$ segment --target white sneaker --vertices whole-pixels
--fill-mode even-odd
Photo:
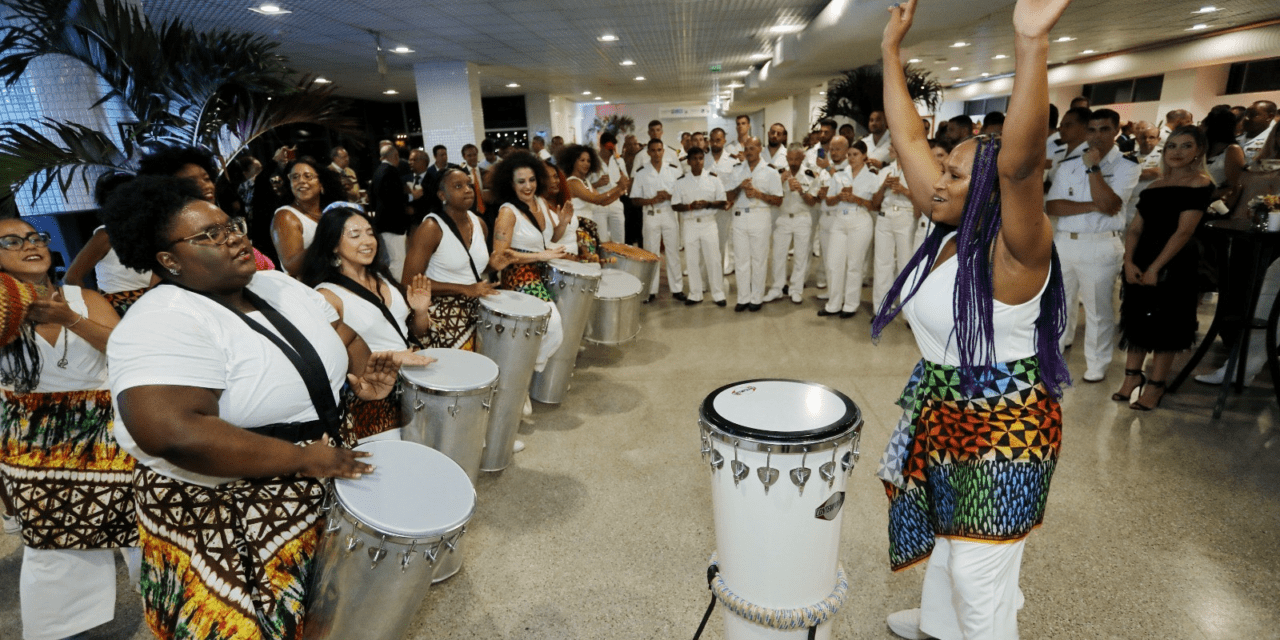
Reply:
[[[798,304],[802,304],[803,300],[802,296],[799,294],[793,294],[790,298],[793,303]]]
[[[525,449],[525,443],[521,440],[516,439],[514,442],[513,449],[513,453],[519,453]]]
[[[920,631],[920,608],[914,608],[893,613],[888,616],[886,622],[891,631],[897,636],[911,640],[928,640],[932,637]]]
[[[772,302],[781,298],[783,293],[779,290],[772,290],[767,292],[763,298],[761,303],[767,303]]]
[[[527,395],[522,410],[523,416],[527,417],[532,415],[533,410],[530,398]]]
[[[827,282],[823,281],[818,281],[816,285],[817,288],[821,289],[825,289],[827,286]]]
[[[828,293],[824,291],[817,294],[816,298],[819,300],[827,300],[829,299],[829,295]]]
[[[21,526],[17,519],[6,515],[0,515],[0,517],[3,521],[3,532],[6,534],[16,534],[20,532]]]
[[[1196,375],[1194,378],[1196,382],[1208,385],[1221,385],[1225,376],[1225,365],[1210,373],[1206,374]],[[1248,386],[1248,381],[1246,381],[1245,386]]]

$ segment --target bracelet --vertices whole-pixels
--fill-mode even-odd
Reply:
[[[66,329],[70,329],[80,322],[85,319],[84,315],[77,314],[78,318],[70,324],[65,327]]]

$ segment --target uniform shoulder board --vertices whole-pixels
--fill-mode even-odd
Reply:
[[[646,165],[643,165],[636,169],[635,168],[635,173],[638,173],[646,168]]]
[[[709,173],[706,175],[709,175],[711,177],[718,177],[716,173]]]
[[[805,170],[805,174],[810,177],[816,177],[813,171],[811,170]]]
[[[677,168],[678,170],[679,166],[676,164],[672,163],[668,163],[668,167],[669,166],[673,168]]]
[[[782,167],[775,167],[780,175],[786,173],[787,169],[788,168]]]
[[[1065,141],[1060,138],[1054,141],[1054,146],[1063,146],[1067,144]]]
[[[743,165],[744,163],[740,161],[733,165],[734,168],[736,168]]]
[[[1123,154],[1122,153],[1122,157],[1131,162],[1137,164],[1141,161],[1136,157],[1136,152],[1131,152]]]
[[[689,175],[690,174],[684,174],[677,178],[677,180],[680,180],[685,178],[685,177]]]

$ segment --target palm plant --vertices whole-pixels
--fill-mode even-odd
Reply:
[[[614,114],[603,116],[597,116],[587,131],[587,136],[589,140],[595,140],[598,134],[608,130],[618,136],[631,132],[635,130],[635,122],[633,118],[626,115]]]
[[[0,123],[0,199],[8,197],[29,182],[34,201],[56,183],[65,193],[77,175],[84,181],[103,168],[130,170],[145,147],[158,144],[201,146],[212,151],[223,167],[257,137],[281,125],[303,122],[321,124],[350,134],[355,123],[340,115],[342,105],[332,98],[332,85],[319,87],[306,78],[291,81],[292,72],[276,51],[278,45],[262,37],[225,31],[198,31],[176,19],[153,27],[140,9],[121,0],[0,0],[9,17],[0,29],[0,78],[9,86],[18,81],[33,60],[46,55],[63,55],[81,61],[110,88],[97,104],[118,99],[131,118],[118,124],[120,145],[110,135],[75,123],[46,119],[39,122],[48,132],[20,123]]]
[[[883,75],[880,65],[874,64],[843,72],[843,77],[827,89],[826,102],[820,109],[821,117],[845,116],[853,120],[866,129],[871,112],[884,109],[883,96]],[[904,64],[909,94],[917,103],[921,103],[931,111],[936,110],[942,99],[942,86],[929,72]]]

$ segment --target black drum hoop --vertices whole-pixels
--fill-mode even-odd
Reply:
[[[703,422],[715,429],[731,436],[781,444],[785,444],[820,441],[838,436],[861,423],[861,411],[849,397],[837,390],[822,384],[803,380],[772,378],[760,378],[735,382],[721,387],[710,393],[701,405],[700,412]],[[729,420],[717,412],[714,407],[714,399],[731,388],[759,382],[788,382],[801,384],[826,390],[841,400],[845,408],[844,414],[830,425],[805,431],[785,432],[767,431],[751,428]]]

